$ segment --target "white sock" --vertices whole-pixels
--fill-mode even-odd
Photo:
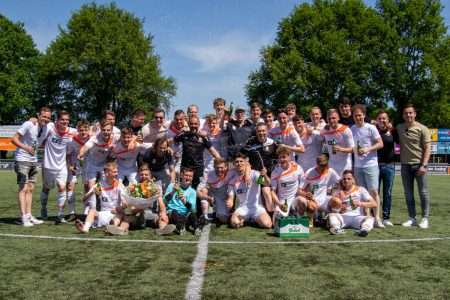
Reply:
[[[368,232],[372,230],[374,225],[374,218],[372,217],[367,217],[361,224],[361,229],[366,230]]]
[[[63,192],[57,192],[57,206],[59,207],[63,207],[66,201],[67,194],[64,190]]]
[[[68,204],[69,214],[75,214],[75,193],[73,191],[69,191],[67,192],[67,196]]]
[[[83,226],[83,231],[88,232],[92,224],[89,222],[85,222]]]

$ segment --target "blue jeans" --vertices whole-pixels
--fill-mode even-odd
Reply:
[[[429,216],[430,202],[428,190],[427,179],[427,174],[423,175],[417,175],[416,173],[420,166],[421,165],[416,164],[414,165],[402,164],[401,169],[401,173],[405,196],[406,203],[408,211],[409,218],[416,218],[416,213],[414,195],[414,178],[417,182],[418,186],[418,193],[419,193],[422,212],[422,218],[428,218]]]
[[[392,190],[394,181],[395,173],[395,168],[394,164],[386,164],[382,165],[379,165],[379,187],[378,191],[381,196],[381,185],[383,185],[383,193],[382,195],[383,199],[382,203],[383,215],[383,220],[388,220],[390,217],[390,213],[392,201]]]

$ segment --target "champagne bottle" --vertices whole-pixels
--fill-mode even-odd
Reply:
[[[333,138],[331,141],[332,150],[332,154],[335,154],[333,155],[337,154],[336,149],[335,151],[334,147],[337,143],[336,139]]]
[[[281,208],[281,209],[283,212],[287,212],[288,211],[288,207],[287,198],[286,200],[285,198],[284,203]]]
[[[264,176],[260,175],[259,176],[257,179],[257,184],[262,185],[264,185],[265,181],[265,180]]]
[[[96,175],[95,187],[96,191],[95,193],[96,197],[96,209],[97,211],[101,211],[101,194],[102,188],[100,183],[101,177],[101,172],[97,172]]]
[[[357,144],[356,151],[358,156],[359,154],[360,156],[360,151],[362,148],[360,141],[358,139]]]
[[[353,211],[356,207],[354,203],[351,194],[349,197],[349,202],[352,209]]]

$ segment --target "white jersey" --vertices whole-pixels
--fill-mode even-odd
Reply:
[[[200,183],[199,188],[208,188],[208,194],[212,196],[215,201],[225,201],[227,197],[228,186],[229,182],[237,173],[233,170],[229,170],[222,179],[218,177],[215,171],[209,172],[206,177],[202,183]]]
[[[142,127],[143,142],[148,143],[154,143],[158,138],[167,137],[168,131],[168,130],[170,123],[166,122],[161,128],[157,128],[153,126],[152,127],[152,122],[150,122]]]
[[[283,130],[279,127],[275,127],[269,131],[269,137],[275,141],[276,143],[281,144],[287,145],[293,147],[302,146],[303,144],[298,134],[293,126],[289,125],[288,125],[286,129]],[[291,153],[291,159],[294,160],[295,158],[295,153]]]
[[[89,138],[88,139],[84,141],[82,140],[76,135],[77,136],[73,136],[72,141],[68,143],[67,148],[67,159],[70,165],[71,165],[75,166],[77,170],[81,169],[80,163],[78,159],[78,155],[82,146],[86,143]]]
[[[17,131],[20,135],[20,141],[24,144],[32,147],[35,149],[35,153],[36,154],[32,155],[18,146],[15,152],[15,161],[32,162],[37,162],[37,149],[39,145],[38,139],[39,127],[38,122],[34,123],[30,121],[26,121]]]
[[[332,146],[335,145],[342,147],[354,147],[353,136],[351,130],[347,126],[339,124],[337,129],[333,129],[331,128],[322,130],[321,135],[323,138],[326,145],[329,156],[329,163],[330,167],[334,169],[337,173],[341,175],[343,171],[352,169],[352,157],[351,153],[345,153],[339,152],[333,153]]]
[[[118,166],[119,173],[123,173],[123,171],[127,172],[136,172],[137,168],[137,158],[139,154],[144,154],[146,150],[153,145],[150,143],[135,143],[133,147],[126,147],[118,140],[113,146],[111,156],[116,158]]]
[[[330,168],[326,169],[323,173],[319,173],[316,168],[312,168],[307,170],[304,176],[304,180],[301,187],[304,191],[313,192],[314,197],[318,200],[319,204],[321,205],[326,201],[327,191],[339,183],[340,177],[334,169]]]
[[[343,209],[341,214],[345,216],[357,216],[364,215],[364,210],[360,207],[352,206],[352,202],[356,200],[362,202],[369,201],[372,199],[368,191],[363,187],[358,186],[354,186],[351,191],[346,191],[340,190],[333,194],[337,197],[342,201]]]
[[[98,135],[91,137],[88,142],[86,142],[85,146],[88,151],[86,162],[89,166],[87,167],[103,168],[107,158],[112,152],[113,143],[119,139],[112,135],[111,139],[106,143],[100,133]]]
[[[101,204],[101,211],[110,211],[120,206],[123,198],[125,187],[116,179],[111,187],[104,179],[100,183],[102,191],[100,196]],[[96,198],[95,193],[93,193],[90,202],[95,204]],[[94,191],[97,185],[94,185],[90,191]]]
[[[356,124],[351,127],[354,143],[357,149],[358,145],[363,148],[370,147],[375,144],[378,139],[382,139],[377,129],[374,125],[368,123],[364,123],[362,127],[358,127]],[[359,155],[355,150],[354,159],[355,168],[360,168],[376,166],[378,165],[377,151],[372,151],[363,155]]]
[[[287,170],[283,169],[279,164],[275,167],[271,174],[271,187],[276,193],[280,202],[284,203],[286,199],[290,207],[297,193],[298,189],[302,182],[304,174],[302,167],[296,163],[291,161]]]
[[[60,170],[67,169],[67,146],[72,140],[72,139],[77,133],[76,129],[72,128],[68,128],[63,132],[59,132],[55,124],[51,124],[46,132],[45,137],[45,147],[43,164],[44,168],[52,170]]]
[[[306,133],[300,137],[304,146],[305,152],[296,154],[297,162],[303,169],[303,170],[307,170],[311,168],[315,167],[317,158],[322,152],[322,143],[323,139],[321,136],[319,131],[314,130],[311,134]]]
[[[260,194],[261,190],[260,185],[256,182],[259,176],[259,172],[251,169],[250,178],[250,184],[247,184],[242,176],[237,175],[231,179],[228,185],[228,195],[233,196],[235,195],[239,202],[239,208],[244,207],[252,210],[257,208],[261,206],[261,199]]]

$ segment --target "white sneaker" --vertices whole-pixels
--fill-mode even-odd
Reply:
[[[416,219],[414,219],[410,218],[409,220],[403,223],[402,224],[403,227],[408,227],[417,226],[417,223]]]
[[[22,225],[25,227],[31,227],[35,225],[31,222],[31,221],[29,217],[25,216],[23,216],[22,219]]]
[[[32,215],[29,219],[32,224],[35,225],[39,225],[44,223],[44,221],[40,220],[39,220],[33,216]]]
[[[388,219],[384,219],[386,220],[383,220],[383,225],[386,226],[394,226],[392,222],[391,223]]]
[[[422,218],[422,219],[418,226],[420,227],[418,228],[424,229],[428,229],[429,225],[428,218]]]
[[[385,228],[385,226],[381,220],[379,219],[377,219],[374,224],[374,227],[379,228]]]

